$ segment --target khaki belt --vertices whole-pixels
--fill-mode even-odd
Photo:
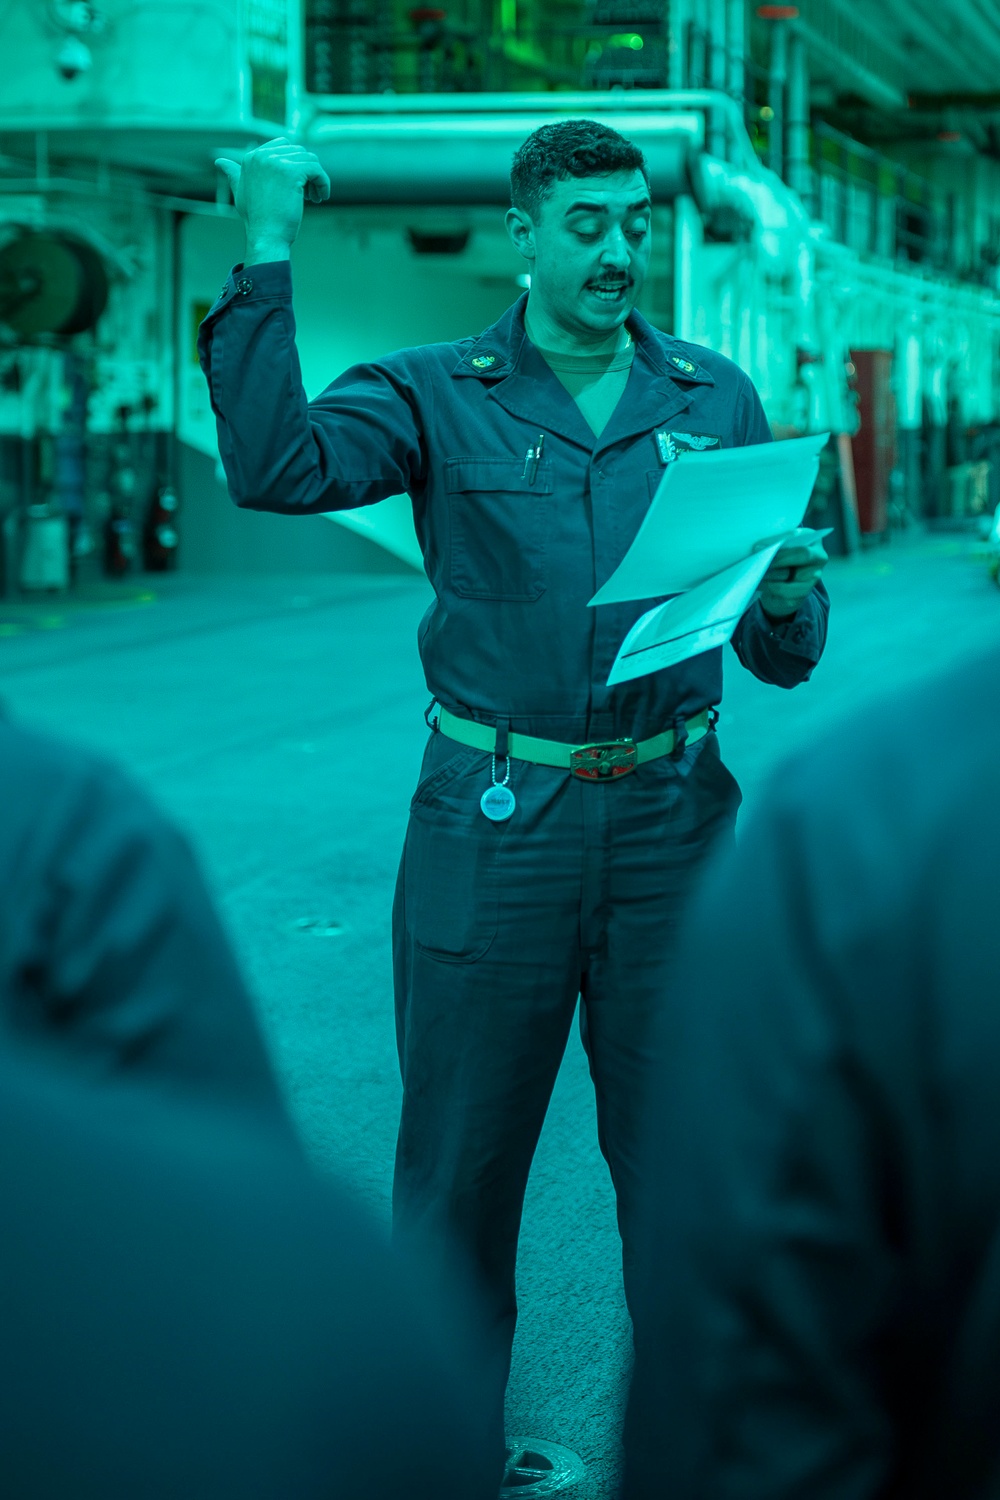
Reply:
[[[676,743],[675,731],[671,729],[638,743],[630,738],[580,745],[547,740],[513,732],[509,733],[507,751],[511,758],[568,770],[580,779],[595,780],[615,779],[631,772],[638,765],[672,753]],[[457,716],[440,706],[435,724],[439,731],[455,741],[487,753],[496,753],[496,728]],[[686,744],[696,741],[706,734],[714,721],[710,710],[706,709],[686,722]]]

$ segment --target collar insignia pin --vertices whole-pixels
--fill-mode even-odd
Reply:
[[[482,354],[472,358],[471,363],[477,369],[490,369],[496,362],[497,356],[493,354]]]
[[[671,361],[677,368],[688,374],[694,374],[696,366],[693,363],[678,356],[672,356]]]

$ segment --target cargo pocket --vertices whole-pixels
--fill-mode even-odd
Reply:
[[[553,485],[552,463],[540,463],[533,484],[527,483],[523,459],[455,458],[444,461],[444,483],[448,498],[450,529],[449,582],[454,593],[463,598],[532,603],[543,595],[547,586],[547,537]]]
[[[467,749],[453,756],[421,782],[412,800],[403,856],[403,882],[405,927],[416,946],[438,960],[453,963],[472,962],[484,956],[497,934],[499,911],[499,852],[507,825],[492,824],[481,812],[480,797],[489,784],[489,757]]]
[[[682,789],[673,810],[674,829],[683,828],[687,837],[695,843],[714,838],[718,832],[732,834],[742,800],[742,792],[736,779],[722,760],[716,734],[710,733],[694,746],[696,753],[693,763],[682,778]]]

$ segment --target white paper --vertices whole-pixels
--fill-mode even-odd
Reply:
[[[668,466],[642,524],[622,564],[589,602],[594,605],[643,599],[691,589],[750,555],[762,539],[786,536],[801,525],[814,486],[821,451],[829,438],[826,433],[772,443],[684,454]]]
[[[739,620],[749,606],[761,580],[780,548],[781,542],[775,543],[722,571],[704,583],[646,612],[631,629],[620,649],[608,680],[608,685],[626,682],[728,643]]]

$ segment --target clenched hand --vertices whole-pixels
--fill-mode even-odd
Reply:
[[[216,165],[228,178],[236,208],[245,225],[247,241],[247,264],[266,260],[287,259],[300,227],[305,196],[314,204],[328,199],[331,191],[330,180],[314,153],[279,137],[247,152],[241,165],[227,158],[217,158]]]
[[[799,533],[792,535],[775,556],[760,585],[759,596],[761,605],[767,615],[774,619],[787,618],[794,615],[812,589],[828,559],[821,537],[814,532],[800,528]]]

